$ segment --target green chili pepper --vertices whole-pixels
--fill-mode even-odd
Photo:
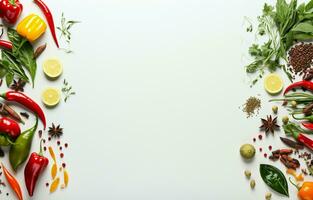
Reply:
[[[295,114],[292,114],[292,117],[297,120],[306,120],[310,122],[313,122],[313,115],[302,117],[296,117]]]
[[[0,134],[0,146],[10,146],[8,145],[14,144],[11,140],[7,135],[4,135]]]
[[[15,143],[11,146],[9,153],[9,157],[10,163],[15,172],[19,166],[24,162],[25,162],[29,155],[33,137],[35,132],[37,128],[38,122],[38,117],[36,117],[36,121],[35,125],[31,128],[27,130],[20,134],[20,136],[16,139]]]

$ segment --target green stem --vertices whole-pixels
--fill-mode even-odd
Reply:
[[[291,182],[291,177],[289,177],[289,182],[299,190],[300,190],[301,187],[300,187],[292,181]]]
[[[38,154],[41,156],[43,156],[43,152],[42,147],[43,139],[41,139],[40,142],[40,150]]]

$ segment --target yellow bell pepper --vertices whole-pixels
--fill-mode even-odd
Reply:
[[[32,42],[39,38],[45,31],[47,27],[47,26],[43,19],[37,15],[33,14],[31,14],[26,17],[18,24],[17,28],[17,32],[22,36],[26,38],[31,42]]]

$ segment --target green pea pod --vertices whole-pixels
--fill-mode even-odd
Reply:
[[[24,162],[26,161],[29,155],[33,137],[35,132],[37,128],[38,122],[38,117],[36,117],[36,121],[35,125],[31,128],[27,130],[20,134],[20,136],[16,139],[15,143],[11,146],[9,153],[9,157],[10,163],[15,172],[19,166]]]

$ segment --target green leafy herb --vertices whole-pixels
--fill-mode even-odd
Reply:
[[[66,79],[64,79],[63,84],[63,86],[61,90],[65,97],[64,100],[64,102],[67,102],[68,98],[71,96],[76,94],[77,93],[72,90],[72,86],[69,86],[69,84]]]
[[[61,26],[56,28],[61,32],[60,38],[64,37],[67,43],[70,44],[71,37],[71,33],[70,30],[74,24],[80,23],[79,21],[69,20],[67,21],[64,15],[64,13],[62,13],[61,20]]]
[[[29,41],[19,35],[14,29],[10,28],[8,28],[8,37],[11,42],[12,42],[13,46],[13,55],[18,63],[23,66],[27,69],[30,75],[32,82],[34,88],[34,83],[36,74],[37,66],[36,61],[34,57],[34,51],[33,47]]]
[[[263,164],[261,164],[260,167],[260,173],[263,180],[267,185],[275,191],[283,195],[288,196],[289,196],[288,185],[287,181],[283,173],[277,168],[271,165]]]
[[[297,6],[297,0],[291,0],[289,4],[284,0],[277,0],[276,5],[274,6],[268,4],[264,4],[262,15],[258,17],[258,34],[261,36],[265,35],[268,39],[260,48],[258,44],[254,44],[249,48],[249,53],[253,59],[253,62],[246,67],[247,73],[252,73],[259,72],[259,76],[253,81],[253,85],[257,80],[263,76],[265,70],[274,71],[279,68],[282,68],[292,82],[292,72],[287,69],[285,65],[280,62],[287,60],[287,52],[295,42],[303,41],[313,39],[313,0],[311,0],[306,4],[304,3]]]

